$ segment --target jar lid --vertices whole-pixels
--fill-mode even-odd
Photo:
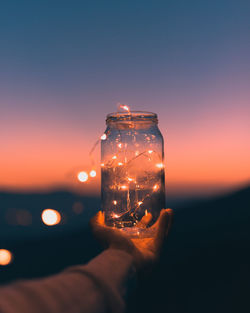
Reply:
[[[111,122],[124,121],[132,121],[136,122],[136,121],[140,122],[140,121],[144,122],[146,121],[153,122],[157,123],[158,121],[157,114],[152,112],[140,111],[131,111],[129,112],[117,112],[111,113],[107,115],[106,120],[107,123]]]

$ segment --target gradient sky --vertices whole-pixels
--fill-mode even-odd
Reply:
[[[166,150],[167,186],[172,193],[185,192],[195,193],[226,188],[249,182],[250,174],[250,2],[246,0],[183,1],[116,1],[23,1],[1,1],[0,9],[0,188],[27,190],[63,185],[79,187],[74,178],[75,170],[88,168],[88,153],[92,145],[104,130],[106,114],[116,110],[116,102],[128,104],[134,110],[155,111],[159,117],[159,125],[165,139]],[[98,178],[93,184],[79,186],[85,192],[98,190]]]

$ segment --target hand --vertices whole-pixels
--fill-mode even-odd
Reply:
[[[137,269],[141,270],[151,266],[159,259],[163,246],[165,240],[169,232],[172,223],[173,213],[172,209],[163,209],[160,213],[158,220],[150,227],[150,231],[152,231],[152,237],[148,238],[131,238],[123,232],[116,228],[112,227],[106,226],[105,221],[105,213],[100,211],[91,219],[90,223],[94,234],[101,243],[105,246],[110,248],[122,250],[128,253],[133,257],[135,265]],[[146,227],[152,219],[152,215],[149,213],[142,218],[142,219],[138,224],[139,227]]]

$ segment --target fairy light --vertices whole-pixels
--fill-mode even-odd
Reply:
[[[125,111],[130,112],[130,110],[129,106],[120,104],[119,107],[119,109],[121,109]]]
[[[95,170],[91,170],[89,174],[89,176],[93,178],[96,177],[96,171]]]
[[[120,228],[128,224],[123,225],[123,221],[122,217],[125,216],[124,221],[127,221],[128,215],[135,226],[143,208],[145,215],[148,215],[148,211],[145,207],[150,205],[150,198],[152,194],[160,189],[161,183],[158,175],[161,175],[164,163],[157,163],[162,161],[162,155],[153,149],[154,140],[155,136],[148,133],[143,133],[143,139],[142,146],[140,144],[140,137],[137,142],[137,135],[140,131],[133,127],[133,116],[128,105],[121,104],[117,104],[118,107],[117,116],[123,111],[124,115],[128,117],[129,125],[129,134],[133,143],[133,148],[129,147],[130,143],[123,142],[123,136],[122,131],[118,129],[118,133],[116,138],[110,137],[115,144],[113,152],[108,159],[102,160],[106,163],[99,163],[103,173],[107,171],[107,179],[111,179],[108,185],[109,192],[116,193],[115,199],[119,198],[120,191],[122,202],[120,199],[118,207],[118,200],[111,200],[110,203],[114,211],[117,210],[119,214],[110,211],[110,217],[117,219],[119,218],[121,223]],[[90,151],[90,155],[92,162],[91,168],[86,171],[82,171],[77,174],[77,177],[80,182],[86,182],[91,178],[97,177],[96,166],[92,157],[92,153],[99,143],[106,140],[110,134],[110,130],[106,130],[99,138]],[[144,151],[140,148],[145,144],[149,147]],[[150,143],[152,138],[153,144]],[[49,225],[55,225],[53,223]]]
[[[157,184],[156,183],[153,187],[153,191],[155,191],[159,189],[159,185]]]
[[[107,135],[105,133],[99,138],[102,140],[106,140],[107,139]]]
[[[80,171],[82,172],[79,172],[77,176],[79,181],[82,182],[86,182],[88,179],[88,174],[84,171]]]
[[[115,218],[119,218],[121,216],[115,213],[112,213],[112,217]]]
[[[162,169],[164,167],[163,163],[158,163],[157,162],[156,167]]]

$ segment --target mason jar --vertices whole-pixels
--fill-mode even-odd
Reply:
[[[101,139],[101,186],[102,208],[105,213],[105,221],[108,226],[116,227],[133,235],[147,236],[147,230],[157,219],[161,209],[165,208],[165,185],[164,162],[164,144],[163,137],[158,127],[158,119],[156,113],[132,111],[124,113],[112,113],[107,115],[106,121],[107,127]],[[148,225],[140,224],[141,219],[150,213],[150,221]]]

